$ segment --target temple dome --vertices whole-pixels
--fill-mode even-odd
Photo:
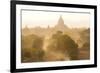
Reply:
[[[64,21],[61,15],[60,18],[59,17],[56,27],[55,25],[55,29],[62,31],[64,31],[69,28],[64,24]]]

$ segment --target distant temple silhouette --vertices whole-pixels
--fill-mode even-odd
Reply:
[[[68,30],[68,27],[64,24],[64,20],[63,19],[61,15],[60,18],[58,20],[57,24],[53,27],[49,27],[49,24],[47,28],[38,27],[32,28],[28,28],[26,25],[25,28],[22,29],[22,35],[26,35],[35,34],[41,36],[49,35],[55,33],[57,31],[63,31],[61,32]]]
[[[57,24],[54,28],[57,30],[61,31],[65,31],[69,28],[64,24],[64,21],[61,15],[60,17]]]
[[[66,25],[65,24],[63,19],[61,15],[58,20],[58,21],[54,27],[50,27],[49,24],[47,28],[43,28],[39,26],[37,27],[32,28],[28,28],[28,26],[26,26],[26,27],[22,29],[22,36],[32,35],[32,34],[36,35],[40,37],[43,37],[48,36],[49,37],[53,35],[51,34],[55,34],[58,30],[59,31],[63,32],[63,34],[67,34],[68,35],[76,42],[78,42],[78,39],[80,39],[80,35],[79,37],[80,33],[78,32],[85,30],[85,28],[81,29],[83,28],[77,28],[79,29],[75,28],[70,28]]]

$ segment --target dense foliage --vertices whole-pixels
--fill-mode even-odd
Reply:
[[[69,55],[70,59],[73,60],[77,60],[78,58],[78,51],[79,53],[78,49],[78,45],[67,35],[62,34],[61,30],[60,32],[59,30],[56,34],[52,35],[52,38],[50,39],[50,43],[48,47],[48,50],[51,51],[56,51],[57,53],[57,51],[67,54],[65,55]]]
[[[31,35],[27,36],[24,36],[22,39],[22,62],[34,62],[35,60],[35,62],[39,61],[43,61],[43,58],[42,58],[44,54],[44,52],[42,48],[43,42],[42,38],[39,37],[35,35]]]

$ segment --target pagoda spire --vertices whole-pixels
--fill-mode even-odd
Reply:
[[[27,25],[25,25],[24,29],[25,31],[29,31],[29,29]]]
[[[64,25],[64,21],[61,15],[60,16],[60,17],[58,21],[58,25]]]
[[[64,31],[68,29],[67,25],[65,25],[64,21],[61,15],[60,16],[58,20],[57,25],[56,24],[55,29],[60,31]]]

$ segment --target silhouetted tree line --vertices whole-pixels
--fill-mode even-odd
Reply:
[[[60,31],[59,31],[55,34],[51,36],[53,37],[49,40],[51,40],[49,45],[48,48],[49,51],[54,51],[58,52],[56,51],[60,52],[65,53],[63,54],[69,55],[71,61],[72,60],[77,60],[78,58],[79,51],[78,50],[78,46],[69,36],[64,34]]]
[[[80,43],[84,43],[83,44],[80,48],[80,59],[89,59],[90,57],[90,29],[86,29],[80,32]]]
[[[22,49],[21,54],[21,61],[24,62],[38,62],[45,61],[44,57],[45,55],[45,51],[43,49],[43,44],[44,46],[43,41],[44,39],[36,35],[29,35],[27,36],[22,36],[22,47],[21,51]],[[66,54],[64,55],[69,55],[71,61],[72,60],[78,60],[79,58],[79,51],[78,46],[75,42],[75,41],[71,39],[68,35],[63,34],[61,31],[57,31],[55,34],[54,33],[50,39],[48,47],[47,45],[47,50],[50,51],[60,52]],[[87,46],[87,45],[88,44],[84,45]]]
[[[44,52],[42,48],[43,43],[43,39],[35,35],[31,35],[27,36],[22,36],[22,52],[21,50],[22,56],[22,62],[34,62],[43,61],[43,58]]]

